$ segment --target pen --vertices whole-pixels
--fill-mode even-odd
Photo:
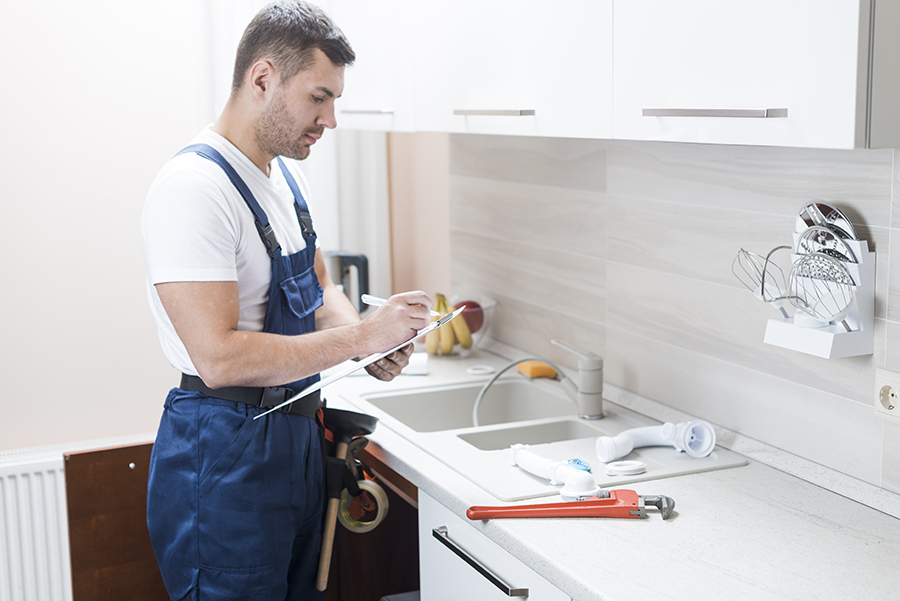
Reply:
[[[360,298],[363,303],[367,305],[374,306],[379,306],[383,305],[387,300],[382,298],[372,296],[367,294],[362,294]],[[430,312],[432,316],[437,317],[442,316],[439,312],[432,310]]]

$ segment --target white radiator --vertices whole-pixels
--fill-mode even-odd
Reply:
[[[64,453],[152,442],[155,436],[145,434],[79,443],[0,452],[0,601],[72,601],[72,590],[64,466]]]
[[[70,570],[63,454],[38,451],[23,451],[0,454],[6,458],[0,464],[0,601],[68,601],[72,599]]]

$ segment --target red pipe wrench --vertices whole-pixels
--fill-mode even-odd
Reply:
[[[663,519],[669,519],[674,508],[674,501],[668,496],[640,496],[634,490],[620,489],[618,490],[602,491],[600,495],[581,501],[525,505],[497,506],[473,506],[467,510],[466,515],[471,520],[504,518],[539,517],[606,517],[635,519],[648,517],[645,510],[646,504],[654,505],[659,509]]]

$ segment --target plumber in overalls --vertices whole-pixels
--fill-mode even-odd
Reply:
[[[141,223],[150,302],[165,356],[182,375],[180,384],[168,394],[153,450],[148,488],[147,517],[152,544],[171,599],[265,601],[322,599],[315,586],[320,549],[323,501],[323,461],[316,416],[322,402],[317,392],[257,420],[253,418],[317,381],[323,369],[399,346],[428,324],[431,298],[421,291],[395,295],[364,320],[328,276],[307,206],[308,186],[295,161],[304,159],[325,130],[336,127],[334,103],[342,94],[344,69],[356,57],[342,33],[320,9],[299,0],[282,0],[261,10],[246,29],[238,49],[231,94],[221,116],[164,166],[149,190]],[[376,379],[392,380],[407,363],[412,344],[366,368]]]

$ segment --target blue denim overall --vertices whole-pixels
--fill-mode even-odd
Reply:
[[[154,549],[170,598],[200,601],[225,600],[257,601],[320,600],[323,595],[314,588],[320,547],[323,498],[323,459],[315,419],[276,411],[254,422],[253,417],[265,410],[260,407],[213,397],[175,387],[167,397],[151,459],[148,487],[147,520]],[[277,161],[292,192],[307,248],[284,257],[261,207],[231,165],[214,149],[206,145],[191,145],[178,153],[195,152],[221,166],[255,215],[258,230],[271,257],[272,275],[264,332],[297,336],[315,330],[315,310],[322,305],[322,291],[314,269],[315,235],[305,202],[295,180],[280,157]],[[317,375],[285,385],[298,391],[319,379]]]

